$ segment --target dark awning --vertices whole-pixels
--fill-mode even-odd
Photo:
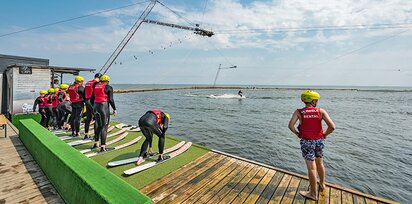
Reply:
[[[20,67],[26,66],[29,67],[36,69],[48,69],[55,73],[59,73],[68,74],[78,75],[80,71],[81,72],[83,71],[94,72],[95,70],[96,69],[87,68],[73,67],[69,67],[51,66],[42,65],[30,64],[14,64],[7,66],[7,68]]]

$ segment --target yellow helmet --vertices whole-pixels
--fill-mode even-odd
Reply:
[[[53,88],[49,88],[48,91],[48,93],[55,93],[55,89]]]
[[[103,82],[110,81],[110,77],[107,75],[105,74],[100,77],[100,81]]]
[[[170,114],[169,114],[165,112],[163,112],[166,117],[167,117],[170,123],[171,117],[170,119]]]
[[[83,82],[84,81],[84,77],[83,77],[79,75],[75,77],[75,81],[78,82]]]
[[[65,90],[68,89],[69,85],[65,84],[61,84],[60,86],[60,90],[61,89]]]
[[[40,90],[40,92],[39,92],[41,95],[49,93],[46,91],[48,90]]]
[[[301,95],[301,98],[302,102],[307,103],[309,103],[313,101],[313,100],[317,100],[320,99],[320,94],[314,91],[310,90],[308,90],[304,91]]]
[[[60,89],[57,87],[53,89],[55,89],[55,92],[58,92]]]

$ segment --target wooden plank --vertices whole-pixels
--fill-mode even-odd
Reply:
[[[202,195],[204,196],[200,197],[197,201],[194,202],[199,203],[209,203],[209,200],[221,190],[224,185],[225,185],[235,177],[244,167],[245,166],[240,164],[242,163],[234,161],[235,162],[237,166],[225,177],[221,180],[215,185],[214,184],[212,188],[209,188],[211,189]]]
[[[340,204],[342,200],[341,193],[342,195],[341,191],[342,192],[340,189],[332,188],[331,188],[330,195],[330,203],[333,204]]]
[[[306,199],[298,193],[300,192],[298,191],[304,191],[308,190],[309,186],[309,181],[306,179],[302,179],[297,190],[297,193],[294,199],[293,203],[296,204],[304,204]]]
[[[226,195],[233,187],[237,185],[240,180],[248,173],[252,166],[251,164],[245,163],[235,170],[239,172],[235,175],[234,175],[230,181],[226,183],[226,182],[222,180],[224,182],[219,182],[222,186],[220,190],[218,192],[214,193],[212,191],[212,198],[207,202],[209,203],[213,203],[213,204],[217,203],[222,200],[223,200]],[[244,163],[243,161],[237,160],[238,163]],[[229,180],[229,176],[225,178],[225,179]],[[244,168],[241,167],[244,166]]]
[[[301,178],[294,176],[293,176],[290,182],[288,187],[287,188],[282,200],[281,201],[282,204],[284,203],[287,204],[292,204],[295,196],[297,194],[297,190],[299,186],[301,179]],[[282,188],[284,187],[282,186],[278,186]]]
[[[197,168],[193,168],[188,174],[187,172],[184,174],[176,178],[172,181],[160,187],[154,191],[147,195],[152,198],[153,202],[158,202],[176,190],[184,185],[188,182],[207,170],[209,171],[213,171],[219,168],[225,163],[231,159],[227,158],[224,158],[221,160],[217,161],[217,159],[213,159],[209,162],[204,165],[198,165],[201,166]]]
[[[229,192],[225,197],[225,198],[220,201],[219,203],[226,204],[231,202],[242,190],[250,181],[257,173],[262,167],[256,165],[252,165],[253,169],[251,169],[243,179],[232,189]]]
[[[214,153],[210,152],[209,152],[200,157],[194,161],[191,162],[178,169],[163,177],[147,185],[141,189],[139,190],[145,194],[149,194],[150,193],[154,190],[177,177],[187,171],[191,169],[204,161],[212,159],[213,157],[217,157],[218,155]]]
[[[366,202],[364,197],[363,196],[353,195],[354,204],[365,204]]]
[[[328,204],[330,199],[330,192],[331,188],[328,186],[327,185],[323,191],[319,191],[318,195],[319,199],[318,203],[323,203]]]
[[[275,170],[269,170],[267,174],[263,177],[259,183],[252,192],[246,200],[245,203],[254,203],[257,201],[261,194],[272,179],[276,172]]]
[[[201,174],[201,175],[190,181],[187,184],[171,194],[166,198],[162,200],[168,201],[171,203],[181,203],[187,199],[195,200],[200,197],[204,193],[199,193],[199,191],[206,192],[204,188],[210,187],[222,179],[236,167],[237,165],[234,160],[230,160],[224,164],[218,169],[214,171],[208,171]]]
[[[214,202],[216,203],[221,201],[226,198],[227,198],[227,194],[238,185],[241,180],[252,170],[255,165],[247,163],[246,162],[246,167],[240,172],[239,173],[236,177],[221,189],[217,195],[218,196],[213,197],[209,202]],[[244,161],[239,161],[238,159],[238,162],[242,162]],[[214,197],[218,197],[218,199],[216,198]]]
[[[230,165],[231,166],[227,167],[228,163],[227,165],[226,163],[224,168],[223,166],[216,171],[215,171],[217,175],[216,177],[209,177],[207,178],[207,182],[198,189],[196,189],[197,191],[192,194],[185,200],[181,203],[193,203],[201,197],[220,181],[235,168],[238,166],[234,159],[230,159]]]
[[[353,204],[353,197],[351,193],[344,191],[342,191],[342,204]]]
[[[292,178],[292,175],[286,174],[283,177],[276,190],[270,199],[269,203],[280,203],[282,200],[288,186]]]
[[[366,204],[377,204],[377,201],[376,200],[368,199],[370,198],[365,198],[365,200]]]
[[[244,201],[250,194],[259,183],[269,170],[270,169],[264,168],[263,168],[259,170],[259,171],[250,181],[242,190],[238,195],[232,202],[233,203],[243,203]]]
[[[259,197],[259,199],[255,202],[258,203],[268,203],[271,198],[278,187],[279,184],[284,176],[284,173],[280,172],[276,172],[272,179],[265,189]]]

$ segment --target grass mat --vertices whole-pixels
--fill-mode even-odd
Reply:
[[[127,177],[123,176],[123,171],[137,166],[133,163],[115,167],[107,168],[107,169],[127,182],[131,185],[138,189],[140,189],[154,181],[172,172],[210,151],[209,149],[199,145],[193,144],[186,152],[174,158],[170,161],[166,162],[144,171]],[[111,152],[92,157],[90,157],[105,168],[108,162],[118,160],[125,159],[138,156],[142,144],[145,139],[141,132],[128,132],[127,137],[120,141],[106,147],[114,147],[128,142],[139,136],[143,137],[135,144],[125,148]],[[165,149],[173,146],[181,141],[180,139],[167,135],[165,145]],[[89,148],[93,145],[93,142],[75,146],[74,148],[81,150]],[[153,137],[153,151],[158,151],[157,145],[158,143],[158,138],[155,134]],[[118,137],[119,135],[107,139],[108,142]],[[116,132],[120,129],[115,128],[108,134]],[[154,161],[157,157],[151,159],[147,159],[146,162]],[[111,122],[110,125],[114,125],[118,122]],[[73,140],[69,140],[68,142]]]

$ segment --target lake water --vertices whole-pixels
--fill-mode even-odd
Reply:
[[[239,99],[236,95],[238,90],[230,89],[208,90],[185,90],[115,94],[115,99],[119,115],[111,119],[130,124],[136,124],[138,119],[149,109],[159,109],[169,112],[172,117],[168,134],[222,151],[295,172],[306,175],[306,168],[300,152],[299,139],[291,133],[287,126],[291,116],[295,109],[303,107],[300,97],[302,90],[290,89],[255,90],[249,89],[242,90],[247,98]],[[407,203],[412,199],[412,89],[370,88],[361,89],[319,90],[321,97],[318,106],[327,110],[337,127],[336,131],[327,138],[324,158],[327,174],[327,181],[363,192]],[[144,86],[114,85],[115,88],[151,88],[156,86]],[[177,85],[173,87],[179,87],[185,85]]]

